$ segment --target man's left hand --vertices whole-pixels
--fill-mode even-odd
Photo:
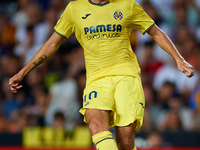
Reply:
[[[184,73],[184,75],[185,73],[187,77],[190,78],[193,76],[194,76],[195,72],[193,66],[189,64],[189,63],[184,60],[182,61],[177,62],[178,69]]]

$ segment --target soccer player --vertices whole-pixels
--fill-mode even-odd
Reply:
[[[23,86],[19,84],[23,77],[33,69],[50,58],[57,50],[64,39],[69,37],[74,32],[84,51],[86,64],[87,76],[86,86],[83,97],[83,107],[80,111],[84,116],[84,120],[88,123],[92,138],[92,139],[98,150],[130,150],[135,149],[134,142],[135,132],[137,132],[142,125],[145,103],[143,91],[141,83],[141,72],[135,55],[132,51],[129,38],[132,30],[135,29],[144,34],[148,32],[158,44],[175,59],[179,70],[186,74],[187,77],[192,77],[194,74],[194,70],[192,66],[184,60],[168,37],[156,26],[154,22],[139,5],[135,0],[78,0],[69,3],[55,27],[55,32],[50,38],[38,51],[25,67],[24,67],[14,76],[9,81],[11,90],[15,93]],[[116,144],[109,130],[110,127],[116,127]]]

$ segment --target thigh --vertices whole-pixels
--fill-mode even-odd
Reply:
[[[132,77],[133,76],[126,76],[122,78],[121,79],[118,83],[117,83],[114,97],[115,99],[115,106],[116,112],[115,116],[116,116],[115,122],[115,126],[120,126],[122,127],[127,126],[136,121],[136,131],[139,130],[139,129],[143,123],[143,119],[145,102],[143,90],[140,79]]]
[[[106,131],[110,130],[109,129],[109,121],[110,111],[106,110],[92,109],[86,109],[85,115],[91,134],[94,135],[101,132]]]
[[[87,120],[85,117],[86,110],[102,110],[109,111],[109,110],[113,111],[114,109],[114,89],[113,85],[111,81],[111,77],[106,77],[101,79],[100,79],[93,82],[89,85],[87,85],[84,91],[83,100],[83,106],[80,110],[80,113],[84,115],[84,120],[87,124]],[[99,116],[101,113],[101,111],[98,111]]]

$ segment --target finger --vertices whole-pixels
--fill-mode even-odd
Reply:
[[[18,83],[16,83],[9,86],[16,87],[18,86]]]
[[[188,78],[192,77],[192,72],[191,72],[186,75]]]
[[[187,69],[187,75],[186,76],[190,78],[191,77],[194,75],[194,70],[192,69]]]
[[[195,75],[193,74],[195,73],[194,70],[191,70],[186,76],[190,78]]]
[[[185,74],[189,73],[185,70],[185,69],[181,71]]]
[[[14,88],[12,87],[10,88],[13,93],[17,93],[17,90]]]
[[[17,90],[11,92],[16,93],[17,93]]]
[[[15,89],[16,88],[10,87],[11,91],[14,91]]]
[[[13,81],[11,80],[9,80],[9,85],[12,85],[13,83]]]
[[[15,86],[16,86],[20,83],[14,83],[16,84],[12,84]]]
[[[11,86],[10,88],[13,93],[17,93],[17,90],[23,87],[21,84],[20,86],[14,87]]]
[[[9,85],[12,85],[13,83],[14,82],[9,80]]]
[[[20,89],[21,87],[22,89],[22,85],[15,87],[16,90]]]

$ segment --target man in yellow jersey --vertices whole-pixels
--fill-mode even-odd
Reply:
[[[145,103],[143,91],[140,78],[141,72],[135,55],[132,51],[129,38],[132,30],[134,29],[138,30],[144,35],[147,31],[159,45],[175,59],[179,70],[186,74],[187,77],[192,77],[194,74],[194,70],[192,66],[186,62],[166,35],[156,26],[154,22],[144,11],[135,0],[78,0],[69,3],[55,27],[55,32],[45,44],[41,47],[28,64],[9,80],[10,88],[15,94],[22,86],[19,84],[26,74],[39,65],[50,58],[57,50],[64,39],[69,37],[73,32],[84,49],[85,61],[86,61],[87,79],[86,86],[83,97],[83,107],[80,111],[84,116],[84,120],[88,123],[92,136],[93,141],[98,150],[130,150],[135,149],[134,142],[135,132],[139,130],[143,122],[143,118]],[[109,130],[110,127],[116,127],[116,144]]]

